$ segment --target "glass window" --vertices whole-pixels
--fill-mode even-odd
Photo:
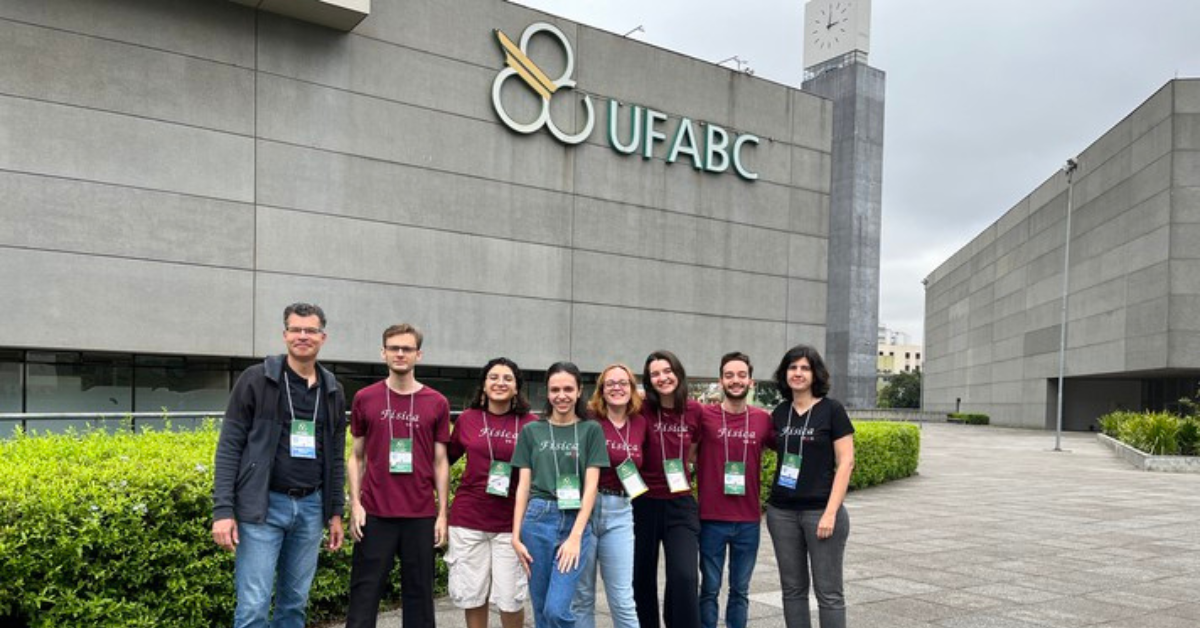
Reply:
[[[22,411],[22,397],[21,364],[15,361],[11,362],[0,361],[0,412],[9,412],[16,413]]]
[[[45,363],[31,362],[26,365],[27,412],[96,412],[122,414],[132,411],[132,368],[127,364],[116,362],[70,363],[70,357],[56,355],[56,363]]]
[[[183,411],[223,411],[227,404],[230,387],[228,363],[210,361],[197,363],[189,359],[138,356],[136,363],[134,398],[136,412]]]

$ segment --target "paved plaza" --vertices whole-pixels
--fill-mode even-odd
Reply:
[[[853,628],[1078,628],[1194,628],[1200,625],[1200,475],[1141,472],[1119,460],[1090,434],[1065,433],[1061,452],[1053,452],[1054,433],[989,427],[930,424],[923,427],[919,476],[850,494],[847,500],[852,526],[846,561],[848,624]],[[773,550],[764,524],[761,549],[752,587],[750,618],[752,628],[775,628],[784,626]],[[462,614],[444,598],[438,601],[438,622],[441,627],[464,626]],[[397,610],[380,616],[380,628],[400,628],[400,614]],[[596,626],[611,627],[601,594]]]

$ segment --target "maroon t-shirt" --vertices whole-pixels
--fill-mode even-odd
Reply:
[[[600,489],[623,491],[623,487],[616,472],[616,468],[628,459],[632,459],[636,467],[641,468],[643,464],[643,453],[647,437],[647,424],[644,417],[639,414],[628,417],[624,425],[618,430],[607,417],[595,420],[602,426],[610,462],[609,468],[602,468],[599,483]]]
[[[433,468],[434,443],[448,443],[450,439],[450,416],[449,403],[443,395],[425,385],[414,394],[401,394],[390,390],[382,380],[359,391],[352,400],[351,433],[356,438],[365,438],[366,469],[361,488],[361,501],[366,511],[373,516],[419,518],[437,516]],[[402,474],[389,472],[390,442],[392,438],[412,438],[413,472]]]
[[[699,429],[701,406],[696,401],[688,400],[684,412],[680,413],[677,409],[660,409],[649,403],[643,404],[641,414],[646,420],[648,433],[641,472],[648,489],[645,497],[657,499],[671,499],[691,495],[687,492],[670,493],[663,466],[664,454],[666,459],[683,458],[685,474],[690,484],[693,480],[687,464],[690,446],[700,441]]]
[[[700,428],[702,442],[697,457],[698,495],[700,519],[727,522],[758,522],[761,514],[760,484],[762,452],[773,444],[773,425],[770,413],[756,407],[748,407],[748,411],[735,414],[723,412],[721,404],[703,406]],[[745,495],[724,495],[725,465],[726,461],[745,462]]]
[[[470,409],[463,412],[456,421],[450,438],[449,453],[451,464],[465,453],[467,462],[449,512],[449,525],[491,533],[511,532],[518,476],[515,468],[511,477],[508,498],[486,493],[491,460],[511,462],[518,435],[522,427],[536,420],[533,414],[518,415],[514,414],[494,415],[479,409]]]

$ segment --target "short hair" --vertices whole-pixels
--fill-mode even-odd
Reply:
[[[553,406],[550,401],[550,396],[548,388],[549,381],[552,376],[561,373],[566,373],[570,375],[574,378],[579,393],[574,410],[577,417],[582,418],[586,416],[586,406],[583,400],[582,389],[582,377],[580,369],[573,363],[568,361],[560,361],[551,365],[546,372],[547,398],[543,414],[543,418],[549,418],[553,413]]]
[[[402,323],[389,326],[382,334],[382,341],[385,346],[388,338],[399,335],[409,334],[414,336],[416,343],[417,349],[421,349],[423,342],[423,334],[415,327],[407,323]]]
[[[744,353],[737,351],[724,354],[720,361],[718,376],[720,378],[723,374],[724,366],[733,361],[741,361],[747,365],[751,378],[753,375],[753,366],[748,356]]]
[[[607,415],[607,403],[603,396],[604,380],[608,372],[615,370],[623,370],[630,380],[630,401],[626,414],[631,416],[639,412],[641,405],[641,398],[636,389],[637,382],[635,376],[629,367],[622,363],[615,363],[609,365],[602,370],[598,378],[597,385],[587,405],[588,413],[598,419]]]
[[[301,317],[318,316],[321,328],[326,328],[326,317],[321,307],[314,304],[303,302],[296,302],[285,307],[283,314],[283,321],[286,328],[288,319],[292,314]]]
[[[664,360],[668,362],[671,369],[678,380],[678,385],[672,396],[675,408],[681,411],[685,408],[688,397],[687,392],[687,377],[684,368],[676,355],[666,350],[657,350],[650,353],[646,358],[643,371],[643,385],[647,401],[654,407],[662,407],[660,396],[651,383],[650,372],[650,363],[659,360]]]
[[[524,391],[525,381],[522,372],[516,363],[505,357],[498,357],[489,361],[481,371],[477,388],[468,406],[471,409],[478,409],[483,410],[487,408],[487,401],[485,390],[488,375],[495,366],[507,366],[513,373],[515,383],[516,393],[512,400],[511,411],[516,414],[523,415],[529,412],[531,407]]]
[[[819,352],[813,347],[806,345],[797,345],[788,350],[784,355],[775,373],[775,382],[779,392],[786,401],[793,401],[793,393],[787,382],[787,371],[789,366],[801,358],[807,359],[812,369],[813,377],[812,392],[815,397],[823,397],[828,394],[830,386],[830,374]]]

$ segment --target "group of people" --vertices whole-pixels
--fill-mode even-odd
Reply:
[[[817,595],[821,628],[846,626],[841,566],[850,525],[843,503],[854,461],[853,427],[840,403],[827,397],[830,376],[818,351],[802,344],[786,351],[773,377],[785,401],[769,413],[746,403],[754,384],[751,359],[738,351],[722,356],[718,373],[724,400],[707,406],[688,399],[686,371],[674,353],[656,350],[644,359],[641,394],[634,372],[625,364],[611,364],[601,372],[593,394],[585,400],[580,369],[570,362],[555,362],[546,372],[547,403],[540,418],[532,413],[521,368],[503,356],[487,362],[468,407],[453,423],[447,398],[416,380],[424,336],[410,324],[393,325],[383,332],[381,354],[390,375],[356,393],[350,410],[351,455],[345,459],[345,398],[331,373],[316,362],[325,338],[325,315],[316,305],[296,303],[284,310],[285,355],[272,356],[241,374],[232,391],[216,451],[213,537],[218,546],[235,551],[236,627],[301,628],[325,527],[332,552],[343,546],[346,494],[353,548],[347,627],[374,626],[393,561],[399,557],[403,624],[408,628],[433,628],[434,548],[448,544],[449,597],[465,614],[467,628],[487,628],[490,603],[497,607],[503,628],[520,628],[529,601],[537,628],[594,628],[597,573],[602,578],[614,628],[659,628],[660,617],[667,628],[717,628],[718,598],[728,558],[727,628],[746,628],[749,586],[759,545],[761,454],[774,450],[777,460],[765,513],[779,569],[787,628],[809,627],[809,583]],[[449,467],[465,455],[465,467],[451,505]],[[659,556],[665,564],[664,598],[660,606],[658,580]]]

